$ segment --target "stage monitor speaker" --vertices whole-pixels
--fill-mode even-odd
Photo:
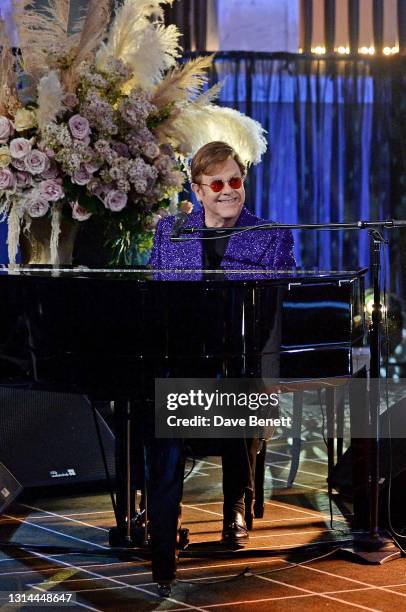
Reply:
[[[81,395],[8,388],[2,387],[0,391],[0,462],[3,463],[9,474],[25,488],[89,482],[103,482],[106,478],[102,456],[91,406],[87,399]],[[110,475],[114,478],[114,436],[102,417],[96,412]],[[8,489],[4,473],[0,472],[0,490],[3,485]]]
[[[391,516],[396,517],[396,521],[406,527],[406,398],[390,406],[389,410],[381,414],[380,421],[380,520],[387,521],[388,511],[388,488],[391,480]],[[354,493],[353,475],[354,461],[358,463],[364,462],[368,451],[369,439],[358,440],[357,445],[361,450],[361,454],[355,455],[351,446],[345,452],[332,471],[328,481],[331,487],[344,496],[350,498]],[[365,494],[368,494],[368,484],[364,483]]]
[[[5,464],[0,463],[0,514],[5,510],[7,506],[11,504],[14,499],[19,495],[23,488],[13,475],[4,465]]]

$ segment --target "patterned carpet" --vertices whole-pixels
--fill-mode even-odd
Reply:
[[[168,600],[160,598],[151,579],[150,564],[141,550],[135,549],[125,556],[108,551],[108,529],[115,524],[108,494],[104,492],[70,493],[45,497],[38,492],[35,496],[19,498],[0,518],[0,541],[26,544],[25,549],[2,547],[0,554],[0,574],[1,610],[18,609],[9,605],[8,592],[22,591],[26,594],[73,593],[75,600],[73,609],[125,611],[176,610],[228,610],[232,611],[293,610],[392,610],[406,605],[405,561],[401,558],[381,566],[359,564],[339,551],[339,542],[349,537],[348,513],[333,500],[334,521],[331,529],[326,482],[326,452],[322,441],[306,441],[302,446],[300,467],[293,488],[286,489],[286,480],[290,465],[289,446],[284,442],[270,444],[267,455],[265,516],[256,520],[244,550],[228,551],[219,544],[222,522],[221,469],[219,457],[208,457],[197,462],[193,471],[186,479],[182,522],[190,531],[190,546],[181,554],[177,581]],[[317,550],[298,551],[297,546],[321,543]],[[39,610],[39,603],[22,609]],[[47,609],[59,609],[60,604],[52,603]],[[36,545],[59,548],[34,549]]]

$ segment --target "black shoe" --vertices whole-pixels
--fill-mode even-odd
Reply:
[[[222,543],[228,543],[235,544],[242,540],[248,539],[249,535],[242,513],[234,511],[231,515],[230,519],[224,521],[222,535]]]
[[[157,583],[157,591],[159,596],[163,598],[167,598],[170,597],[171,593],[171,584],[167,582],[160,582],[162,583]]]

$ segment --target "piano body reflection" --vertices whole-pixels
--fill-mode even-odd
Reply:
[[[2,325],[20,321],[19,346],[12,349],[29,356],[31,387],[81,393],[96,399],[115,400],[117,409],[117,481],[116,516],[118,532],[129,535],[134,504],[131,489],[131,458],[126,444],[131,420],[138,417],[133,407],[145,406],[137,413],[148,419],[145,401],[153,396],[154,377],[263,377],[316,378],[352,375],[351,348],[364,339],[363,270],[351,272],[320,272],[208,271],[173,272],[163,280],[159,272],[150,270],[25,267],[2,268],[0,275],[0,299],[8,314]],[[156,580],[172,578],[177,524],[177,501],[173,490],[181,491],[181,467],[175,472],[178,482],[164,483],[159,482],[159,461],[165,462],[165,441],[156,441],[151,434],[147,455],[147,472],[150,476],[149,509],[152,524],[151,543],[154,576]],[[170,457],[175,461],[182,467],[179,457]]]

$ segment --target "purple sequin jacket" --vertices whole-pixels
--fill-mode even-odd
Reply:
[[[253,270],[257,269],[270,271],[285,270],[295,266],[295,260],[293,252],[293,240],[292,233],[288,230],[274,229],[276,230],[261,230],[249,231],[239,234],[231,234],[221,265],[224,270]],[[149,262],[152,268],[162,270],[198,270],[203,268],[203,248],[201,240],[197,240],[181,242],[173,242],[169,241],[175,216],[169,216],[158,223],[151,257]],[[267,222],[250,213],[247,209],[243,208],[235,226],[245,226],[262,224]],[[190,213],[185,227],[204,227],[204,210]],[[200,234],[192,234],[198,238]],[[162,275],[163,280],[166,275]]]

